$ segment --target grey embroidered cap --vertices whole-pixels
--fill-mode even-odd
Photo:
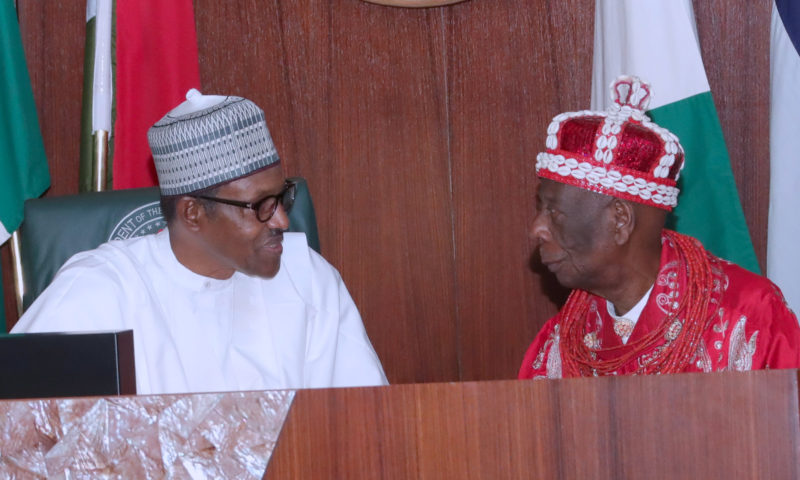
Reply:
[[[169,112],[148,130],[148,141],[153,156],[162,195],[168,196],[190,193],[243,177],[280,161],[266,124],[263,110],[249,100],[234,96],[204,95],[192,88],[186,95],[187,100]]]

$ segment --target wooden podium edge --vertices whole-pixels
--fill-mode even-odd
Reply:
[[[769,371],[536,381],[507,380],[338,389],[298,390],[263,478],[487,478],[498,475],[504,478],[800,478],[800,373],[796,370],[773,370]]]

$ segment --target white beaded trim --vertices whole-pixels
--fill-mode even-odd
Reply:
[[[536,170],[537,174],[542,168],[563,177],[572,177],[579,181],[584,181],[604,189],[614,190],[638,197],[647,202],[668,207],[676,207],[677,199],[679,192],[678,188],[661,184],[628,174],[624,175],[618,171],[600,166],[595,166],[588,162],[580,162],[576,159],[546,152],[540,152],[537,157]]]

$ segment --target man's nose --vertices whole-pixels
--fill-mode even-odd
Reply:
[[[540,210],[535,217],[532,225],[529,231],[529,238],[536,242],[537,248],[543,242],[549,241],[551,238],[548,222],[546,221],[546,217]]]
[[[267,224],[270,229],[288,230],[289,226],[289,218],[287,213],[284,208],[282,203],[279,203],[272,217],[268,220]]]

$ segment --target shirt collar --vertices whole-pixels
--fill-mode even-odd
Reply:
[[[631,322],[635,325],[646,305],[653,288],[653,284],[651,286],[645,294],[644,294],[633,308],[623,315],[617,315],[614,306],[610,301],[606,300],[607,308],[609,315],[615,320],[620,320],[625,319]]]
[[[199,291],[208,290],[216,290],[224,288],[232,284],[234,277],[241,274],[235,272],[233,276],[227,279],[217,279],[201,275],[192,271],[179,262],[171,248],[168,229],[166,229],[156,234],[155,241],[161,245],[157,250],[161,257],[160,261],[170,271],[174,281],[190,289]]]

